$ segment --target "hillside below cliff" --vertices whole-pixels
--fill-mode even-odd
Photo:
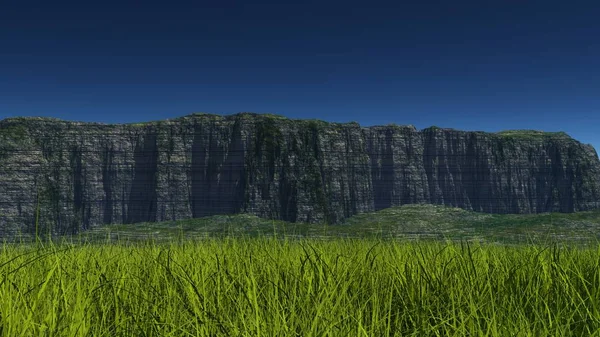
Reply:
[[[362,127],[356,123],[330,123],[314,120],[295,120],[273,115],[242,113],[229,116],[198,114],[163,121],[129,124],[109,124],[74,122],[45,118],[11,118],[0,121],[0,233],[31,232],[36,230],[69,235],[102,224],[147,222],[195,218],[220,214],[250,213],[262,217],[295,222],[316,222],[339,223],[353,215],[405,204],[427,203],[444,205],[488,213],[576,212],[600,207],[600,161],[592,146],[583,144],[562,133],[547,133],[527,130],[496,133],[458,131],[433,127],[419,131],[412,126],[395,125]]]

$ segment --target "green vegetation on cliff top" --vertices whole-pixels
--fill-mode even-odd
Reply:
[[[431,126],[422,130],[423,131],[436,130],[440,130],[458,132],[463,132],[476,133],[482,135],[486,135],[499,136],[504,138],[525,139],[523,140],[533,139],[556,138],[569,139],[573,139],[566,133],[561,131],[559,132],[549,132],[537,130],[507,130],[496,132],[471,131],[459,130],[452,128],[443,128],[436,126]]]
[[[26,136],[27,132],[27,131],[24,125],[20,124],[14,124],[4,127],[0,127],[0,140],[4,140],[5,142],[9,138],[17,139],[21,139]]]
[[[567,133],[563,132],[547,132],[535,130],[508,130],[504,131],[501,131],[494,134],[504,137],[512,137],[520,139],[526,139],[544,137],[560,138],[567,139],[571,138]]]
[[[334,126],[344,124],[357,124],[356,122],[346,123],[339,123],[329,122],[317,119],[293,119],[280,115],[268,113],[263,113],[243,112],[226,116],[211,113],[201,112],[198,112],[169,120],[176,120],[199,116],[222,120],[227,118],[244,117],[254,117],[271,119],[272,120],[302,122],[317,126],[324,127],[328,125]],[[564,132],[549,132],[534,130],[507,130],[498,132],[483,132],[483,134],[488,134],[517,139],[530,139],[553,138],[572,139],[569,135]],[[20,122],[35,121],[43,121],[72,122],[56,118],[46,117],[12,117],[1,120],[0,122],[7,121],[16,121]],[[156,120],[158,121],[137,122],[123,124],[130,126],[143,126],[159,124],[167,120]],[[434,125],[424,129],[421,131],[430,130],[444,130],[462,132],[475,132],[480,133],[480,131],[471,131],[459,130],[451,128],[442,128]],[[386,126],[395,127],[399,127],[394,122]],[[0,126],[0,132],[4,127]],[[406,126],[410,127],[410,125],[401,125]]]

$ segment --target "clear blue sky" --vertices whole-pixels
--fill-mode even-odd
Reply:
[[[178,117],[194,112],[229,114],[245,111],[275,113],[294,118],[315,118],[340,122],[356,121],[365,126],[390,123],[415,125],[419,129],[433,125],[468,130],[498,131],[508,129],[532,129],[566,132],[577,139],[600,148],[600,1],[438,1],[352,2],[304,1],[300,2],[166,1],[150,4],[143,1],[4,1],[0,7],[0,118],[15,116],[48,116],[71,120],[125,123]]]

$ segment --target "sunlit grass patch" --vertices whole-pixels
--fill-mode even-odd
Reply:
[[[156,244],[141,241],[130,246],[116,243],[75,245],[67,244],[4,245],[0,254],[0,327],[2,335],[13,336],[414,336],[598,336],[600,327],[600,247],[577,248],[560,245],[497,246],[477,243],[404,242],[371,238],[315,240],[279,240],[274,238],[242,236],[193,240]]]

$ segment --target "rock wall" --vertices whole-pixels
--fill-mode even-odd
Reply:
[[[531,131],[514,131],[499,133],[467,132],[433,127],[419,131],[411,126],[389,126],[362,127],[355,123],[341,124],[310,120],[292,120],[279,116],[243,113],[226,117],[204,114],[196,114],[176,119],[136,124],[110,124],[70,122],[46,118],[11,118],[0,121],[0,233],[34,232],[37,218],[39,231],[67,234],[103,224],[171,220],[241,212],[290,221],[338,223],[351,215],[409,203],[445,204],[471,210],[494,213],[572,212],[600,207],[600,162],[594,148],[578,142],[563,133],[546,133]]]

